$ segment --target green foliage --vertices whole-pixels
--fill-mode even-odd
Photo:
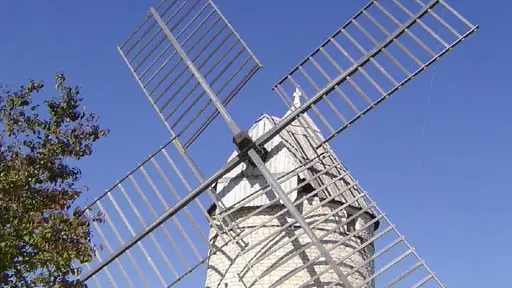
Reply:
[[[45,86],[42,82],[31,81],[14,92],[0,84],[0,287],[85,287],[76,280],[81,271],[79,264],[91,261],[94,254],[95,248],[91,241],[91,227],[92,221],[101,221],[101,215],[88,216],[74,203],[81,194],[86,191],[86,187],[77,187],[82,172],[70,163],[85,157],[91,155],[93,144],[108,133],[98,125],[98,118],[95,114],[87,113],[81,104],[80,89],[69,86],[64,75],[58,73],[56,81],[57,96],[35,105],[33,100]]]

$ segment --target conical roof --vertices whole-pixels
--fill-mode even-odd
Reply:
[[[308,114],[304,114],[266,144],[265,147],[269,153],[266,166],[277,179],[286,179],[280,184],[286,192],[291,191],[288,195],[292,201],[297,200],[297,195],[301,190],[295,188],[305,181],[309,181],[313,189],[319,189],[317,197],[326,198],[334,195],[338,195],[331,200],[345,204],[361,193],[353,182],[330,148],[328,143],[316,148],[324,139],[320,131]],[[262,189],[268,184],[257,168],[248,163],[242,163],[218,181],[216,189],[218,195],[222,200],[223,206],[228,209],[235,206],[253,207],[266,205],[275,198],[273,192],[261,193]],[[282,119],[264,114],[257,119],[248,132],[252,139],[257,139],[278,123]],[[368,205],[360,198],[349,206],[356,208],[362,208]],[[330,169],[326,172],[329,166],[333,168],[333,164],[340,164],[336,169]],[[238,155],[235,150],[229,160]],[[292,107],[285,115],[286,116],[296,107]],[[293,175],[292,171],[301,171]]]

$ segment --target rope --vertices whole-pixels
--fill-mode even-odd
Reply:
[[[435,63],[432,67],[432,75],[429,86],[426,105],[424,117],[422,124],[420,137],[417,150],[417,159],[415,169],[415,178],[417,181],[417,176],[420,168],[422,157],[421,157],[424,146],[427,126],[429,118],[429,112],[431,105],[433,93],[433,89],[435,81],[436,71],[436,66]]]
[[[426,133],[426,129],[428,122],[429,115],[429,111],[431,106],[433,90],[435,80],[437,63],[433,63],[432,68],[432,74],[428,91],[427,100],[423,122],[422,124],[420,137],[417,150],[417,158],[414,175],[414,179],[417,181],[419,171],[421,164],[422,157],[421,157],[424,147]],[[440,16],[441,18],[445,15],[445,10],[443,9]],[[438,26],[435,33],[439,35],[440,26]]]

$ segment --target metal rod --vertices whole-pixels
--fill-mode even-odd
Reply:
[[[467,20],[460,14],[447,3],[445,1],[441,0],[439,3],[447,9],[453,14],[467,26],[469,27],[467,28],[473,29],[477,27],[477,26],[474,25]]]
[[[151,12],[152,12],[155,18],[169,39],[173,44],[185,63],[200,83],[202,87],[206,92],[225,120],[228,125],[235,134],[241,131],[236,124],[231,118],[231,117],[227,112],[224,107],[217,98],[215,94],[202,75],[195,66],[171,32],[165,25],[160,17],[154,8],[151,8]]]
[[[256,231],[273,220],[274,219],[269,219],[260,223],[256,226],[248,231],[245,232],[238,236],[238,238],[242,238]],[[267,236],[267,238],[254,243],[250,246],[245,248],[244,251],[245,252],[249,251],[258,246],[269,238],[275,236],[281,232],[277,231]],[[297,205],[300,204],[315,194],[312,192],[300,199],[293,204]],[[250,214],[254,215],[263,210],[272,204],[268,204],[263,207],[259,207],[257,212],[254,211]],[[275,219],[288,211],[285,209],[281,209],[278,213],[274,214]],[[282,230],[286,228],[297,223],[298,222],[292,222],[290,221],[282,226]],[[247,216],[238,221],[238,225],[251,217]],[[331,185],[336,181],[340,179],[333,179],[330,183],[325,186]],[[271,201],[276,202],[280,199],[277,198]],[[347,207],[351,202],[350,202],[343,207]],[[317,189],[313,192],[316,192],[321,189]],[[291,190],[298,190],[295,188]],[[303,216],[309,215],[308,213]],[[294,191],[290,191],[289,194]],[[307,212],[312,212],[311,210]]]
[[[342,244],[352,237],[361,230],[366,229],[370,225],[377,221],[380,218],[374,218],[363,226],[363,227],[351,233],[344,237],[338,244],[340,245]],[[350,219],[355,219],[357,213],[345,221],[336,225],[333,229],[328,232],[323,234],[320,238],[320,240],[337,231],[334,230],[346,225],[352,220]],[[297,249],[290,255],[284,259],[291,259],[300,253],[305,251],[311,247],[311,243],[305,243],[301,248]],[[300,271],[300,268],[306,267],[315,261],[321,258],[321,255],[314,258],[307,263],[297,268],[295,274]],[[271,287],[278,287],[285,279],[281,279],[281,281],[274,283]],[[340,268],[339,262],[337,261],[336,267]],[[287,274],[288,278],[294,275],[294,274]],[[331,251],[335,247],[330,247],[328,251]],[[277,265],[281,265],[286,261],[282,261]],[[344,274],[346,278],[348,274]],[[358,211],[359,214],[363,212]],[[325,269],[329,271],[329,268]]]
[[[201,256],[199,252],[190,238],[180,223],[177,217],[173,217],[174,220],[183,237],[184,237],[187,243],[192,249],[197,259],[200,260]],[[176,200],[179,202],[180,198],[175,188],[172,184],[168,178],[161,169],[156,160],[153,163],[157,169],[162,178]],[[198,226],[189,210],[185,206],[183,209],[192,225],[199,231],[199,234],[205,243],[209,246],[209,242],[208,241]]]
[[[371,281],[387,270],[395,265],[406,257],[412,253],[412,251],[411,250],[407,250],[407,251],[398,257],[381,269],[376,273],[359,285],[356,287],[362,287],[367,283]]]
[[[413,286],[411,287],[413,288],[417,288],[422,286],[431,279],[434,277],[432,276],[434,275],[430,274],[428,275]]]
[[[125,244],[122,238],[115,226],[113,224],[108,214],[101,203],[102,202],[98,202],[97,204],[104,215],[106,223],[111,227],[114,234],[121,245]],[[128,259],[129,257],[130,261],[135,268],[138,274],[141,278],[145,285],[145,287],[150,287],[144,274],[141,270],[130,251],[127,251]],[[89,270],[88,274],[94,275],[102,269],[112,262],[111,260],[110,262],[105,265],[100,269],[99,270],[97,266],[94,270]],[[84,282],[88,279],[84,277],[83,280]],[[114,260],[118,260],[117,258]],[[101,264],[98,266],[102,266]],[[102,263],[106,263],[106,260],[105,262]]]
[[[347,103],[352,110],[357,113],[361,113],[360,112],[354,104],[346,95],[340,88],[339,86],[335,86],[335,89],[343,100]],[[343,71],[341,68],[334,60],[325,50],[326,49],[321,48],[320,50],[321,52],[336,69],[341,73],[343,73]],[[324,76],[328,81],[332,81],[332,78],[326,73]],[[279,93],[277,90],[276,91]]]
[[[385,94],[384,90],[377,84],[373,78],[369,76],[367,72],[361,67],[360,71],[367,80],[378,90],[381,95]],[[376,45],[378,44],[377,40],[366,31],[367,30],[354,20],[354,24],[361,30],[366,37]],[[373,59],[372,63],[378,68],[382,71],[385,71],[376,60]],[[404,46],[395,39],[395,43],[401,47],[404,51],[408,51],[405,53],[410,53]],[[411,56],[421,66],[423,63],[418,60],[415,56],[411,54]],[[396,80],[392,77],[387,79],[391,79],[394,84],[396,84]],[[391,56],[393,59],[395,58]],[[387,74],[386,72],[385,75]]]
[[[150,265],[153,270],[156,274],[162,284],[165,285],[165,281],[153,261],[151,256],[149,254],[146,249],[143,245],[142,242],[137,243],[147,261]],[[112,195],[113,194],[108,194],[108,197],[114,206],[114,207],[121,218],[121,219],[132,235],[132,236],[136,236],[136,234],[129,222],[117,203],[117,202]],[[124,195],[128,201],[129,198]]]
[[[422,266],[422,264],[421,262],[417,262],[417,263],[396,278],[385,286],[387,288],[391,288],[407,277],[417,269]]]
[[[110,253],[114,252],[110,244],[107,240],[103,232],[96,221],[92,221],[93,227],[94,225],[95,231],[99,234],[102,241],[105,245],[106,246],[109,253]],[[124,267],[119,260],[120,259],[116,259],[116,263],[119,267],[123,276],[128,283],[131,288],[135,287],[133,283],[127,273]],[[97,253],[96,254],[96,258],[101,262],[102,260],[101,256]],[[91,214],[88,209],[87,210],[86,209],[86,213],[90,218]]]
[[[359,50],[364,54],[368,53],[347,31],[343,30],[344,35],[353,43],[354,43]],[[367,102],[367,103],[371,104],[372,100],[362,91],[362,89],[357,86],[356,83],[348,79],[350,83]],[[354,20],[353,21],[354,25],[359,28],[362,33],[376,45],[379,43],[362,27]],[[374,85],[379,91],[383,91],[366,72],[362,67],[358,67],[358,69],[364,77]],[[376,60],[371,61],[372,58],[369,60],[375,64]],[[391,41],[396,42],[396,38]],[[383,51],[387,51],[383,49]]]
[[[189,1],[190,0],[184,0],[184,1],[172,15],[167,19],[165,23],[168,24],[184,7]],[[182,18],[186,17],[190,11],[193,9],[188,9],[190,10],[182,14],[186,14]],[[198,0],[197,0],[195,4],[193,4],[193,8],[194,7],[198,5],[200,1]],[[161,17],[166,16],[163,14],[161,14]],[[180,23],[182,19],[180,19],[179,21]],[[155,9],[158,9],[158,5],[157,8]]]
[[[170,262],[167,256],[154,236],[154,235],[150,234],[149,236],[159,253],[162,257],[168,266],[172,273],[174,273],[177,278],[178,276],[174,267]],[[121,183],[118,186],[129,205],[135,213],[140,223],[144,226],[146,226],[144,219],[140,213],[137,208],[133,203],[130,197],[129,198],[125,189]],[[144,197],[142,191],[132,176],[130,176],[130,180],[136,189],[137,193],[142,197],[147,207],[153,209],[151,205],[145,196]],[[159,269],[157,273],[159,275]]]
[[[406,29],[405,33],[406,33],[424,49],[428,53],[432,56],[435,56],[435,53],[420,39],[412,32],[408,29]],[[371,15],[365,11],[364,14],[368,19],[383,32],[387,36],[391,33],[385,28]],[[392,15],[380,5],[381,4],[376,3],[376,6],[384,13],[396,24],[401,27],[401,23]]]
[[[112,287],[116,288],[118,287],[116,282],[112,276],[108,268],[108,267],[105,268],[105,272],[107,275],[107,277],[109,281],[112,285]],[[95,282],[99,283],[98,281]],[[99,285],[100,287],[102,286],[100,285]],[[87,264],[88,266],[88,263]]]
[[[175,287],[173,286],[182,280],[187,276],[191,274],[194,270],[198,268],[206,262],[209,258],[210,257],[206,257],[201,261],[199,262],[195,265],[189,271],[185,272],[182,276],[171,283],[167,286],[165,287],[168,288]],[[213,252],[216,253],[217,251]]]
[[[155,9],[151,7],[151,11],[157,22],[161,27],[168,38],[173,44],[183,60],[190,70],[194,75],[200,83],[203,89],[205,90],[217,109],[225,120],[227,124],[235,134],[240,132],[240,130],[236,124],[226,110],[215,94],[202,75],[195,66],[171,32],[160,17]]]
[[[243,87],[256,73],[261,67],[256,65],[255,65],[242,79],[222,102],[224,106],[228,105],[234,97]],[[218,110],[215,109],[215,111],[211,113],[209,117],[199,126],[200,128],[186,141],[185,146],[187,149],[202,133],[213,121],[219,114]],[[200,111],[201,114],[208,106],[212,102],[209,99],[208,105],[204,106]],[[185,131],[189,127],[185,127],[182,131]],[[190,124],[194,123],[191,120]],[[225,82],[228,83],[230,82]]]
[[[161,108],[162,112],[170,102],[177,97],[180,91],[194,78],[193,72],[184,82],[177,91],[174,92],[172,97],[171,97],[165,102]],[[209,47],[217,38],[224,30],[225,25],[200,51],[192,60],[188,60],[192,63],[200,57],[204,51],[206,51]],[[217,52],[230,37],[231,37],[232,33],[228,33],[221,41],[221,42],[210,54],[210,56]],[[177,81],[181,77],[176,77],[176,79],[171,82],[159,96],[157,99],[161,98]],[[178,75],[184,75],[184,72],[188,69],[188,65],[184,59],[186,65],[183,68]],[[202,68],[202,65],[206,64],[210,57],[206,57],[206,58],[202,64],[198,69]],[[158,103],[158,100],[154,101]]]
[[[147,47],[156,37],[159,33],[161,31],[157,31],[139,50],[138,53],[135,54],[131,60],[131,62],[134,62],[138,57]],[[167,26],[170,21],[175,16],[182,10],[189,1],[190,0],[185,0],[169,19],[165,22]],[[188,11],[184,13],[184,14],[178,21],[177,26],[182,21],[193,8],[199,4],[199,1],[197,0]],[[159,41],[161,42],[157,45],[159,46],[163,41]],[[165,35],[163,38],[165,39]],[[133,70],[136,71],[136,69]],[[175,27],[171,28],[172,29]]]
[[[389,53],[385,47],[384,48],[380,50],[403,72],[407,75],[411,73],[394,57]],[[348,59],[354,64],[356,64],[355,60],[351,57],[350,56],[345,50],[335,39],[331,39],[331,41],[340,52]],[[368,59],[373,62],[371,59],[374,59],[373,55],[372,57]],[[379,5],[378,2],[375,2],[376,5]],[[390,36],[392,35],[388,35],[388,40]]]
[[[138,72],[138,70],[160,46],[166,39],[165,34],[160,40],[146,55],[138,64],[138,65],[134,67],[134,71]],[[177,37],[181,36],[190,25],[200,16],[202,12],[206,9],[207,5],[204,5],[202,9],[182,28]],[[177,28],[190,12],[193,9],[200,3],[198,2],[192,6],[189,11],[185,12],[185,15],[180,18],[177,23],[176,23],[169,29],[173,30]],[[141,50],[145,49],[149,44],[159,33],[156,33]],[[169,43],[163,50],[163,51],[167,51],[169,47]],[[164,53],[160,53],[155,60],[156,60]],[[173,16],[171,16],[171,19],[168,20],[167,23],[172,19]],[[136,61],[132,58],[132,62]]]
[[[166,148],[170,143],[176,139],[176,137],[173,137],[163,145],[159,147],[156,151],[151,154],[144,160],[128,173],[114,184],[113,186],[108,189],[101,195],[88,205],[86,207],[84,210],[85,211],[91,208],[99,201],[102,199],[109,193],[116,188],[118,184],[122,182],[135,172],[152,158],[156,155],[162,150]]]
[[[152,206],[147,198],[142,191],[142,190],[134,178],[134,177],[130,176],[130,180],[135,188],[137,192],[141,197],[153,216],[157,219],[158,215],[155,210]],[[143,167],[141,167],[141,171],[152,190],[156,194],[160,201],[164,201],[164,207],[168,208],[165,201],[160,194],[158,190],[149,176]],[[171,244],[171,245],[177,252],[179,256],[183,257],[180,251],[177,247],[170,233],[165,225],[162,226],[164,235]],[[172,273],[174,274],[177,279],[179,276],[174,267],[170,262],[164,252],[158,246],[157,248],[163,257],[165,254],[164,260],[169,267]],[[143,225],[145,226],[147,225],[144,221]],[[180,222],[175,221],[177,225]],[[120,188],[122,187],[120,183]],[[172,218],[175,220],[177,218]],[[140,219],[143,220],[143,218]]]
[[[178,168],[176,164],[167,152],[164,152],[164,156],[167,161],[180,179],[183,184],[188,191],[192,191],[192,188],[184,176]],[[206,242],[208,247],[210,247],[210,243],[209,243],[208,239],[194,220],[192,215],[185,206],[184,210],[187,210],[187,214],[189,214],[189,218],[190,220],[196,228],[202,239]],[[208,220],[210,220],[209,216],[206,210],[202,204],[198,199],[194,199],[194,201],[199,207]],[[176,190],[177,189],[171,189],[172,192],[176,200],[179,202],[180,198]],[[156,159],[155,162],[156,164]]]
[[[403,239],[396,239],[391,243],[383,248],[377,253],[366,259],[348,272],[347,275],[351,275],[357,271],[365,265],[369,265],[367,264],[371,262],[376,260],[375,259],[386,252],[390,249],[399,244],[402,240]],[[360,284],[356,287],[361,287],[365,285],[367,283],[373,280],[373,276],[372,278],[367,278],[363,284]],[[330,288],[334,286],[333,284],[332,284],[325,288]],[[347,259],[348,258],[343,257],[343,261]],[[342,263],[342,260],[337,263]],[[397,263],[400,261],[398,259]]]
[[[232,213],[243,207],[248,203],[270,191],[272,189],[268,184],[257,191],[234,204],[234,208],[219,216],[227,215]],[[283,175],[277,179],[279,183],[285,182],[297,176],[304,171],[317,163],[321,159],[315,159],[310,164],[304,165],[298,167],[288,173]],[[265,205],[258,208],[247,216],[241,219],[237,222],[241,223],[246,219],[268,207],[269,204],[273,204],[279,200],[278,198],[271,200],[271,201]],[[312,181],[303,182],[298,185],[287,192],[287,196],[288,195],[306,185]],[[324,172],[323,170],[322,173],[326,173],[328,170],[327,168]],[[225,228],[230,230],[230,227]]]
[[[315,67],[319,70],[326,80],[331,81],[333,80],[330,77],[326,72],[314,59],[315,58],[311,58],[311,61]],[[342,121],[342,122],[346,123],[347,122],[346,117],[343,116],[335,107],[329,100],[329,106],[331,106],[331,108],[338,116]],[[334,62],[331,61],[333,60],[330,56],[325,50],[325,49],[321,48],[320,50],[323,55],[332,63],[336,64],[335,66],[340,67]],[[338,88],[340,87],[336,87],[335,89],[342,98],[343,98],[344,93]],[[355,107],[351,101],[348,102],[352,105],[351,107],[355,108]],[[327,96],[325,100],[328,100]],[[319,90],[321,89],[316,89]]]
[[[97,277],[92,277],[94,282],[95,282],[96,286],[101,288],[102,286],[98,280]],[[85,264],[88,270],[89,269],[90,271],[91,267],[89,263],[85,263]]]
[[[344,274],[339,266],[336,265],[334,260],[304,219],[291,201],[286,195],[282,188],[272,175],[254,149],[249,150],[249,156],[270,185],[286,207],[287,207],[290,213],[304,230],[318,250],[323,256],[326,261],[332,268],[342,283],[348,288],[353,288],[353,287]]]
[[[371,262],[373,262],[379,257],[383,255],[390,250],[395,247],[402,242],[402,238],[397,238],[392,242],[372,255],[372,256],[366,259],[355,267],[352,268],[350,272],[346,273],[349,275],[353,274],[364,266]],[[366,280],[370,281],[374,278],[386,271],[388,269],[392,267],[394,265],[389,265],[393,263],[388,263],[388,267],[383,267],[378,273],[373,275],[374,277]],[[398,263],[400,260],[396,262]]]
[[[323,138],[321,138],[319,134],[310,132],[313,128],[309,122],[304,120],[302,115],[298,117],[298,121],[303,128],[307,135],[313,139],[318,143],[322,142]],[[342,163],[332,154],[330,148],[325,145],[322,150],[328,152],[329,157],[325,159],[331,159],[333,163],[337,163],[342,169],[334,168],[338,170],[339,174],[343,174],[348,173],[347,169],[343,167]],[[343,190],[345,188],[338,185],[338,182],[335,182],[335,184],[337,191]],[[352,195],[352,197],[355,197],[362,193],[357,193]],[[352,183],[357,183],[353,180],[347,182],[347,184]],[[286,97],[282,96],[289,105],[292,103],[286,101]],[[314,149],[318,151],[318,147]],[[284,92],[287,97],[286,92],[282,91]],[[349,173],[348,175],[349,179],[350,177]],[[286,134],[286,130],[285,131]]]
[[[475,27],[474,29],[469,31],[461,38],[457,40],[453,43],[447,48],[440,52],[436,57],[431,59],[421,67],[411,74],[398,85],[393,88],[384,95],[370,106],[365,109],[358,115],[351,120],[344,126],[339,129],[333,134],[327,137],[323,142],[327,143],[342,132],[352,124],[366,114],[383,101],[385,100],[395,92],[406,84],[417,75],[428,67],[449,51],[456,45],[462,41],[475,31],[479,27]],[[269,136],[263,135],[260,137],[266,137],[262,139],[262,140]],[[269,130],[266,134],[271,134]],[[321,95],[320,93],[317,95]]]
[[[443,19],[439,16],[431,9],[429,9],[429,13],[445,27],[453,34],[458,38],[462,37],[461,36],[461,34],[457,31]],[[420,1],[417,0],[415,1],[421,5],[423,5],[424,4]]]
[[[133,50],[147,35],[155,25],[157,23],[151,23],[138,39],[125,51],[127,58],[129,55]],[[149,13],[148,18],[150,14]],[[123,45],[120,47],[121,48]]]
[[[415,62],[420,66],[424,65],[423,64],[420,60],[401,43],[400,42],[396,37],[393,41],[401,50]],[[355,20],[353,20],[354,25],[361,31],[366,38],[376,45],[378,44],[378,41],[362,26]],[[389,35],[390,34],[386,35],[389,36]]]
[[[344,24],[332,35],[325,41],[320,45],[309,55],[307,57],[288,72],[288,75],[293,74],[298,68],[300,66],[306,63],[308,59],[316,54],[320,48],[326,46],[330,40],[334,38],[341,33],[341,30],[347,27],[351,24],[351,19]],[[357,12],[353,18],[355,18],[362,14],[364,10],[368,9],[371,5],[373,5],[375,1],[369,1],[362,9]],[[287,76],[286,76],[279,80],[276,84],[276,85],[281,84],[285,81]]]
[[[182,63],[182,61],[178,59],[171,67],[165,75],[158,82],[151,90],[149,93],[149,97],[152,97],[156,90],[158,89],[171,73],[173,73],[176,68]],[[177,52],[175,51],[162,65],[159,70],[156,71],[152,76],[144,85],[145,87],[150,85],[148,84],[153,80],[156,75],[160,73],[161,69],[163,69],[167,64],[167,63],[171,61],[176,54],[177,56]],[[185,66],[182,70],[175,74],[179,75],[174,79],[172,83],[174,83],[179,80],[179,78],[183,75],[186,69]],[[160,93],[156,98],[154,101],[156,103],[162,98],[165,93],[164,93]],[[169,89],[169,85],[168,87],[165,89]],[[164,92],[168,91],[164,90]]]
[[[187,153],[178,139],[175,144],[176,147],[191,170],[198,180],[202,183],[204,183],[204,178],[197,166]],[[170,157],[164,149],[164,155],[186,188],[190,191],[192,191],[192,187],[191,187],[186,179]],[[205,216],[211,224],[212,226],[224,241],[227,242],[222,235],[220,230],[214,223],[212,219],[209,215],[206,210],[198,199],[194,199],[194,200],[200,208]],[[215,204],[219,207],[223,207],[222,203],[215,197],[214,193],[208,193],[208,194]],[[228,217],[225,217],[230,225],[233,221]],[[170,134],[174,135],[173,130],[169,127],[168,127]],[[208,247],[211,248],[210,242],[207,242]],[[234,240],[228,232],[228,236],[234,241]]]
[[[164,17],[166,13],[167,15],[167,13],[177,0],[161,0],[159,4],[156,7],[157,11],[158,10],[165,4],[163,3],[169,2],[173,2],[170,6],[166,8],[162,14]]]
[[[132,34],[129,35],[123,42],[119,47],[122,49],[142,28],[146,24],[148,20],[152,18],[149,12],[148,13],[146,17],[141,24],[139,24]]]
[[[176,54],[177,56],[177,52],[175,49],[173,52],[159,68],[159,69],[152,74],[152,75],[145,83],[146,87],[174,57]],[[206,30],[192,45],[192,49],[194,49],[199,42],[211,31],[220,20],[220,18],[217,18]],[[196,27],[194,31],[184,40],[183,45],[186,45],[190,40],[195,33],[202,27],[208,18],[207,18],[197,27]],[[165,76],[162,78],[167,78],[170,73],[171,72],[167,72]],[[173,47],[171,42],[169,43],[167,47]],[[143,73],[140,78],[142,78],[145,74],[146,73]],[[174,69],[173,67],[171,71]]]
[[[176,127],[183,120],[185,115],[187,111],[191,111],[199,101],[204,96],[205,92],[203,91],[194,100],[177,119],[173,125],[172,128]],[[249,56],[239,68],[230,77],[224,84],[216,94],[220,94],[227,86],[238,74],[243,68],[252,58]],[[206,102],[203,107],[195,115],[192,119],[191,118],[181,131],[183,132],[195,122],[206,108],[212,101],[208,98]],[[225,73],[225,71],[215,77],[212,81],[213,86],[217,80]],[[185,142],[185,146],[187,149],[187,142]],[[224,100],[223,99],[223,104],[225,105]]]
[[[148,20],[152,18],[150,13],[148,11],[148,14],[145,19],[135,30],[128,38],[128,39],[123,42],[119,47],[121,50],[127,43],[127,42],[131,40],[135,34],[137,34],[140,30],[147,22]],[[156,23],[153,23],[150,27],[146,29],[146,30],[138,41],[130,47],[126,53],[127,54],[129,54],[134,47],[140,42]],[[164,16],[177,1],[172,1],[171,5],[163,12]],[[162,2],[159,6],[164,2],[162,0]]]
[[[207,7],[209,5],[205,4],[197,14],[185,25],[177,35],[178,39],[192,24],[202,13]],[[134,69],[134,71],[138,72],[137,71],[145,62],[156,50],[166,39],[166,38],[167,37],[163,36],[158,44],[154,46],[154,47],[146,56]],[[145,72],[152,68],[154,65],[161,57],[171,46],[170,42],[155,59],[150,64],[145,70],[144,72]],[[173,26],[172,30],[174,30],[181,22],[181,20]],[[145,73],[142,73],[140,77],[141,79]],[[212,10],[209,15],[213,14]],[[208,15],[206,19],[209,17]]]
[[[367,103],[371,103],[372,101],[362,89],[352,80],[350,76],[346,76],[346,80],[356,91]],[[356,61],[351,57],[347,51],[343,48],[339,44],[335,39],[332,39],[331,41],[346,58],[350,60],[353,64],[354,65],[356,65]],[[357,43],[357,45],[359,45],[350,35],[349,33],[342,29],[342,33],[351,41]],[[362,67],[357,67],[357,70],[360,71],[362,70]],[[360,46],[358,47],[363,50],[360,51],[362,51],[367,52]],[[370,60],[371,62],[371,57]]]
[[[142,79],[164,54],[172,47],[172,43],[168,43],[166,47],[138,77]],[[184,45],[188,42],[195,33],[209,20],[212,15],[214,15],[214,11],[212,10],[194,29],[187,37],[184,41]],[[185,32],[188,27],[186,26],[178,33],[177,38],[179,38]],[[159,69],[164,68],[162,67],[166,65],[167,60],[166,60]],[[178,52],[174,51],[170,57],[173,57]],[[219,17],[217,21],[221,19]]]
[[[345,123],[347,122],[345,118],[336,108],[332,102],[328,97],[325,97],[325,100],[328,105],[331,109],[341,121]],[[302,66],[298,68],[306,78],[315,89],[317,91],[321,90],[320,89],[320,88],[313,80],[308,74]],[[310,60],[313,64],[324,76],[325,78],[326,73],[312,57]]]
[[[254,264],[259,262],[270,255],[278,251],[292,241],[298,238],[306,232],[298,232],[292,237],[291,237],[284,242],[274,247],[266,253],[259,256],[254,260]],[[359,198],[354,198],[354,199],[338,207],[326,215],[322,216],[321,218],[310,225],[311,229],[312,228],[316,227],[331,216],[349,207]],[[281,230],[276,231],[269,235],[268,235],[266,239],[263,239],[253,244],[247,248],[247,252],[260,245],[264,242],[269,238],[276,236],[280,233],[287,228],[297,223],[295,222],[289,222],[282,226]],[[332,197],[323,200],[305,213],[304,214],[304,218],[326,203],[332,200],[339,195]],[[298,203],[305,201],[314,194],[310,193],[310,195],[301,199]],[[274,216],[277,217],[288,210],[284,209]],[[335,180],[327,185],[332,185],[336,180]],[[330,231],[334,232],[334,228]],[[362,211],[360,214],[365,213]],[[321,236],[320,239],[324,239]],[[348,220],[345,224],[349,222]],[[357,215],[353,217],[357,217]],[[344,225],[342,224],[340,227]],[[362,197],[363,195],[359,196]]]
[[[135,245],[142,239],[157,228],[187,205],[221,178],[236,167],[242,162],[240,156],[236,156],[228,162],[225,166],[209,178],[201,182],[201,184],[178,203],[166,212],[142,231],[142,232],[126,243],[115,253],[109,256],[108,259],[103,262],[97,267],[90,271],[82,277],[82,281],[86,281],[125,252]],[[141,82],[137,79],[139,84],[147,96],[149,95]],[[168,125],[165,126],[171,131],[172,131]],[[150,98],[150,102],[154,105]],[[176,139],[176,135],[172,137]],[[122,53],[124,59],[126,59]]]
[[[227,52],[220,58],[212,66],[204,75],[205,78],[209,76],[213,72],[215,68],[217,68],[221,61],[223,61],[230,52],[231,52],[238,42],[237,40],[229,47]],[[230,60],[225,68],[221,70],[220,74],[215,77],[210,83],[211,86],[213,86],[234,62],[244,51],[243,47],[235,56],[232,60]],[[174,109],[165,119],[169,119],[184,103],[183,101],[178,105]],[[197,82],[192,89],[187,95],[184,99],[185,100],[201,85]],[[211,57],[207,57],[204,63],[199,66],[198,69],[201,69],[207,62]],[[198,97],[195,98],[193,102],[195,102],[205,93],[201,93]],[[186,113],[191,110],[185,109],[184,108],[183,114],[187,114]],[[176,123],[170,126],[174,129],[177,124]],[[189,77],[193,77],[192,75]]]
[[[331,44],[332,43],[342,54],[347,59],[354,65],[356,65],[357,62],[353,58],[337,41],[333,38],[329,39],[329,40]],[[341,72],[342,71],[344,70],[340,68]]]
[[[347,259],[348,259],[353,255],[358,252],[362,249],[371,244],[387,233],[392,230],[392,226],[388,226],[386,229],[380,232],[376,235],[375,235],[362,244],[356,249],[352,249],[348,254],[344,255],[342,259],[338,260],[338,263],[342,263]],[[297,288],[303,288],[307,287],[308,284],[319,278],[326,273],[330,271],[330,269],[328,268],[317,273],[317,274],[301,284],[302,285]],[[330,249],[334,249],[339,246],[346,242],[342,239],[333,245]]]
[[[445,48],[449,46],[446,42],[429,27],[425,24],[419,18],[421,17],[417,17],[416,22],[418,22],[420,25],[422,27],[429,33],[445,47]],[[412,12],[411,12],[399,2],[396,0],[392,0],[393,4],[394,3],[407,14],[410,16],[413,16]],[[424,6],[422,7],[422,11],[424,11],[428,12],[428,8],[429,9],[434,6],[439,2],[439,0],[435,0]]]
[[[220,29],[213,37],[213,38],[209,40],[208,44],[206,45],[201,49],[196,57],[194,57],[194,61],[199,58],[202,53],[208,48],[210,44],[214,42],[218,36],[222,33],[227,26],[225,25],[220,28]],[[174,70],[178,65],[182,61],[177,61],[177,64],[173,66],[152,90],[149,94],[153,94],[163,82]],[[185,65],[181,71],[176,74],[180,75],[173,80],[159,96],[155,101],[156,103],[165,93],[170,87],[174,85],[174,84],[186,70],[187,68]],[[192,51],[195,47],[199,47],[196,45],[213,29],[212,25],[205,33],[199,37],[194,45],[191,49]]]
[[[168,178],[163,171],[158,163],[155,159],[152,159],[152,163],[161,177],[165,184],[171,192],[176,200],[179,201],[180,199],[176,194],[176,192],[174,186],[173,186]],[[182,235],[185,234],[184,237],[187,244],[191,245],[191,241],[187,235],[179,222],[176,217],[172,218],[178,229]],[[176,247],[178,250],[178,255],[180,259],[184,264],[187,269],[190,269],[190,266],[179,249]],[[166,210],[170,208],[168,206],[166,201],[161,201],[162,203],[166,209]],[[189,213],[187,207],[183,208],[187,216]],[[199,258],[201,258],[200,257],[199,253],[194,252],[195,256]],[[188,216],[191,217],[193,216]]]
[[[312,105],[311,108],[314,112],[319,118],[322,123],[326,126],[329,131],[333,132],[335,130],[334,129],[321,113],[319,112],[318,107],[317,109],[315,105]],[[300,90],[303,97],[307,99],[309,99],[306,93],[305,92],[290,74],[288,77],[288,78],[293,85],[298,89]],[[282,91],[280,91],[284,93],[286,92]]]
[[[383,217],[388,224],[389,225],[393,226],[393,229],[396,234],[402,239],[406,246],[410,249],[417,260],[423,263],[423,267],[430,273],[435,282],[441,287],[445,287],[445,286],[432,271],[426,264],[423,259],[421,259],[415,249],[412,248],[412,247],[399,231],[395,228],[387,216],[384,213],[384,217]],[[383,213],[381,209],[378,206],[371,198],[367,197],[367,198],[370,202],[371,203],[375,204],[375,208],[376,210],[375,214],[381,214]],[[363,189],[359,187],[360,190],[363,191]],[[477,27],[474,28],[477,29]]]
[[[224,16],[213,2],[214,1],[209,0],[208,1],[217,12],[219,16],[220,16],[233,32],[234,33],[245,48],[247,51],[255,61],[260,68],[264,67],[252,51],[248,46],[243,39],[232,26],[230,23]]]

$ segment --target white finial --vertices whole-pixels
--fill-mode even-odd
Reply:
[[[297,86],[296,89],[294,93],[293,94],[294,97],[293,104],[294,107],[297,108],[301,105],[300,97],[302,96],[302,92],[301,91]]]

